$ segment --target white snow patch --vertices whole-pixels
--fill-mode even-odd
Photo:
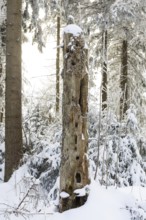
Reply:
[[[63,191],[63,192],[60,193],[60,197],[64,199],[69,197],[70,195],[67,193]]]
[[[90,191],[87,202],[86,201],[85,205],[75,209],[72,209],[62,213],[55,213],[50,203],[45,206],[39,199],[38,202],[38,206],[34,207],[31,200],[30,201],[26,199],[18,210],[17,208],[23,199],[29,189],[29,185],[26,190],[26,185],[23,183],[22,178],[31,177],[27,172],[27,167],[23,166],[17,171],[14,174],[8,183],[4,183],[0,184],[0,220],[6,220],[6,215],[8,219],[15,220],[29,219],[30,220],[76,220],[80,220],[82,219],[87,220],[91,219],[92,220],[131,220],[130,211],[126,208],[128,207],[139,212],[146,218],[145,212],[146,210],[146,188],[142,187],[127,187],[119,189],[115,189],[114,187],[110,187],[107,189],[93,181],[90,185],[80,189],[73,191],[80,196],[84,196],[88,188],[90,187]],[[70,194],[63,192],[59,195],[63,198],[67,198]],[[139,211],[138,206],[142,207]]]
[[[86,42],[84,48],[87,49],[89,49],[87,44]]]
[[[85,140],[84,134],[82,132],[82,140]]]
[[[64,29],[63,33],[69,33],[74,35],[72,36],[78,36],[83,33],[83,30],[78,26],[74,24],[69,24],[71,25],[67,25]]]
[[[40,180],[38,179],[36,179],[35,184],[38,185],[40,184]]]
[[[78,189],[74,190],[74,194],[75,193],[77,197],[82,197],[86,195],[86,191],[85,188],[81,188],[83,189]]]
[[[131,220],[130,213],[127,209],[126,211],[126,206],[127,204],[132,205],[133,200],[132,200],[131,196],[124,193],[118,192],[120,191],[113,188],[106,190],[105,187],[98,186],[97,183],[93,182],[90,186],[91,191],[90,192],[88,199],[84,206],[82,206],[79,208],[70,210],[65,212],[61,214],[57,213],[50,217],[49,220],[76,220],[80,220],[82,219],[87,220],[91,219],[92,220]]]
[[[68,18],[74,20],[74,17],[71,15],[69,15]]]

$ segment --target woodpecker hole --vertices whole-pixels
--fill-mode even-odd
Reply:
[[[81,174],[80,173],[76,173],[76,183],[81,183]]]
[[[72,63],[73,66],[76,65],[76,64],[73,60]]]
[[[75,135],[75,144],[77,144],[77,135]]]

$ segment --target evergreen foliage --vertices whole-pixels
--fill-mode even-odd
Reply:
[[[110,112],[102,119],[101,126],[100,146],[100,150],[99,161],[97,161],[97,142],[98,140],[96,135],[93,141],[91,137],[89,152],[89,157],[92,162],[91,163],[93,169],[95,172],[95,166],[98,165],[98,170],[97,179],[103,184],[107,186],[111,185],[115,185],[119,187],[138,185],[145,186],[146,184],[145,169],[145,165],[140,154],[139,143],[139,139],[141,138],[140,133],[137,122],[135,106],[131,105],[127,112],[125,116],[125,120],[119,123],[114,113]],[[100,124],[95,124],[93,128],[95,131]],[[90,130],[92,135],[93,130]],[[95,163],[94,165],[93,160]]]

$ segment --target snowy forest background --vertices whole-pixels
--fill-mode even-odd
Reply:
[[[93,220],[99,216],[99,219],[125,219],[120,214],[102,217],[102,213],[95,213],[95,209],[87,209],[90,214],[86,215],[85,209],[67,214],[53,214],[58,212],[59,198],[59,173],[61,157],[62,127],[62,88],[63,56],[62,52],[63,42],[63,31],[67,23],[69,14],[73,16],[76,24],[80,26],[84,32],[89,59],[89,84],[88,107],[88,126],[89,140],[88,147],[89,169],[91,181],[89,200],[85,206],[93,202],[97,204],[103,196],[110,203],[112,195],[116,195],[114,201],[124,201],[116,210],[125,209],[127,214],[126,219],[146,219],[146,135],[146,39],[146,0],[105,0],[93,1],[83,0],[79,2],[75,0],[70,1],[52,0],[23,0],[23,7],[22,14],[23,18],[22,51],[23,86],[22,90],[23,104],[23,156],[18,170],[14,172],[9,182],[4,183],[5,160],[5,79],[6,53],[6,1],[0,0],[0,120],[0,214],[3,219],[39,218],[46,219],[65,220],[72,215],[79,219],[83,216],[85,220],[91,216]],[[109,204],[105,204],[100,208],[104,212]],[[115,204],[110,208],[115,211]],[[95,189],[98,189],[98,193],[94,195]],[[123,68],[126,73],[123,79]],[[126,51],[122,48],[126,45]]]

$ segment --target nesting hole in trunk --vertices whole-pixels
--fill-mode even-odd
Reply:
[[[77,135],[75,135],[75,144],[77,144]]]
[[[73,60],[72,63],[73,66],[76,65],[76,64]]]
[[[76,174],[76,183],[81,183],[81,175],[78,171]]]

